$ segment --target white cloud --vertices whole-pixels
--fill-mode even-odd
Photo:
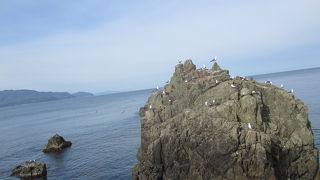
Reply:
[[[155,6],[149,3],[132,10],[122,18],[87,31],[71,32],[59,34],[25,43],[0,47],[1,66],[0,71],[1,89],[16,88],[27,88],[45,90],[66,90],[75,91],[79,90],[100,91],[106,89],[131,90],[151,87],[163,82],[170,76],[178,59],[192,58],[198,64],[207,63],[208,59],[217,54],[230,62],[249,57],[268,54],[304,44],[319,43],[320,17],[319,9],[320,2],[315,0],[300,1],[294,0],[292,1],[252,1],[227,3],[221,2],[197,4],[180,1]],[[242,70],[250,72],[250,68]],[[64,87],[68,83],[72,87]],[[116,82],[119,78],[123,82]]]

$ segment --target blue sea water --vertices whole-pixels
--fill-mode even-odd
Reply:
[[[131,179],[131,169],[136,162],[136,153],[140,143],[140,124],[139,117],[137,113],[139,107],[143,106],[149,96],[153,92],[150,90],[144,90],[132,92],[115,94],[102,96],[68,99],[41,103],[31,104],[0,108],[0,179],[17,179],[9,176],[12,168],[21,163],[28,160],[36,160],[47,164],[49,180],[80,179],[110,179],[114,180]],[[286,90],[294,89],[295,96],[303,101],[309,108],[309,116],[316,140],[316,145],[320,148],[320,97],[318,94],[320,91],[320,68],[313,69],[278,73],[255,76],[254,78],[259,81],[271,80],[276,85],[284,84]],[[42,150],[48,139],[56,133],[58,133],[74,143],[72,147],[67,149],[62,154],[43,154]]]

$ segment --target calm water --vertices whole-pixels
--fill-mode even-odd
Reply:
[[[47,164],[49,180],[54,179],[60,180],[67,179],[131,179],[131,169],[136,160],[136,153],[140,143],[140,123],[137,111],[146,101],[151,92],[150,90],[141,91],[94,97],[71,99],[3,108],[0,108],[0,179],[17,179],[12,177],[8,177],[12,168],[21,163],[27,160],[36,160]],[[55,155],[43,154],[42,149],[47,142],[48,138],[56,133],[58,133],[63,136],[68,140],[72,141],[73,145],[62,154]]]
[[[59,180],[64,179],[120,179],[131,179],[131,169],[136,160],[136,152],[140,144],[140,123],[137,111],[144,104],[151,92],[150,90],[141,91],[94,97],[71,99],[3,108],[0,108],[0,179],[17,179],[8,176],[12,168],[26,160],[34,160],[47,163],[49,180],[55,179]],[[259,81],[272,80],[277,85],[284,84],[286,89],[294,89],[294,93],[296,97],[301,99],[309,106],[309,117],[317,139],[316,144],[320,147],[320,125],[320,97],[317,92],[320,92],[320,68],[316,69],[264,75],[254,77]],[[41,151],[46,143],[48,138],[55,134],[56,132],[73,142],[72,148],[67,149],[64,153],[55,155],[43,154]]]

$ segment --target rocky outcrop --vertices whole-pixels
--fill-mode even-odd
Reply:
[[[16,167],[16,168],[12,170],[12,172],[11,176],[15,176],[20,178],[23,179],[29,179],[37,177],[45,177],[47,174],[46,164],[42,164],[34,161],[26,161],[22,166],[20,165]]]
[[[145,106],[141,107],[139,110],[138,114],[141,116],[145,116],[145,112],[146,112],[148,108],[145,104]]]
[[[55,135],[48,140],[48,144],[44,147],[43,152],[48,153],[52,152],[53,153],[61,152],[64,149],[71,146],[73,144],[69,141],[65,141],[65,139],[61,136],[60,136],[57,134]]]
[[[307,107],[298,99],[281,88],[238,77],[231,79],[227,70],[222,70],[216,63],[211,70],[203,69],[197,69],[190,59],[183,64],[177,65],[171,81],[164,88],[165,93],[161,92],[156,92],[149,97],[146,107],[152,106],[145,113],[141,120],[141,145],[137,154],[138,162],[132,170],[133,179],[146,180],[171,179],[184,179],[188,180],[199,179],[204,180],[213,179],[319,179],[318,166],[318,151],[314,144],[313,134],[308,117]]]

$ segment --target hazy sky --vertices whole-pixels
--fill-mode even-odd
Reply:
[[[123,91],[149,88],[163,85],[171,76],[178,61],[191,58],[197,66],[210,65],[209,60],[217,55],[222,68],[229,69],[232,75],[249,75],[313,67],[320,67],[320,0],[270,0],[266,1],[256,0],[231,1],[219,0],[202,1],[180,0],[141,0],[137,1],[123,0],[23,0],[0,0],[0,90],[7,89],[33,89],[41,91],[68,91],[73,92],[80,91],[101,92],[107,90],[118,90]]]

